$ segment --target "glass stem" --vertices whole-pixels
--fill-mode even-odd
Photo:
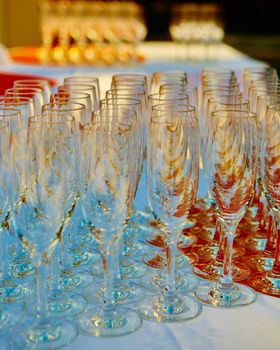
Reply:
[[[215,235],[219,235],[218,250],[216,257],[216,262],[222,263],[223,262],[224,250],[224,230],[223,230],[221,221],[217,216],[216,229]]]
[[[277,231],[275,228],[273,217],[270,212],[269,216],[268,231],[268,236],[266,246],[264,252],[265,255],[275,255],[275,249],[277,237]]]
[[[168,296],[172,297],[175,293],[176,289],[175,284],[175,269],[176,263],[177,243],[177,238],[173,237],[171,238],[170,238],[165,241],[166,261],[166,278],[165,295]]]
[[[60,290],[60,284],[59,280],[60,274],[60,243],[58,243],[55,248],[52,254],[52,257],[50,265],[51,269],[50,270],[50,283],[52,291],[56,291]]]
[[[2,266],[2,275],[4,280],[10,279],[9,278],[9,230],[6,224],[5,223],[5,228],[3,229],[3,233],[2,252],[2,259],[3,257]]]
[[[37,301],[38,305],[37,306],[38,316],[41,324],[42,323],[47,322],[47,303],[48,299],[47,294],[47,271],[48,257],[46,253],[40,257],[40,258],[37,264],[35,264],[36,276],[37,297]]]
[[[232,286],[233,282],[232,271],[232,264],[233,246],[234,236],[238,221],[228,221],[223,225],[223,229],[224,233],[223,234],[224,238],[223,247],[223,275],[220,282],[224,287],[228,287]]]
[[[115,268],[114,266],[116,251],[117,251],[116,247],[118,243],[119,242],[106,242],[103,247],[102,250],[102,257],[104,273],[104,304],[103,308],[105,312],[112,312],[114,309],[113,288],[114,272]]]
[[[114,279],[115,281],[119,281],[121,279],[120,268],[120,262],[123,255],[122,253],[124,248],[123,245],[123,237],[121,237],[116,245],[116,251],[114,255],[113,253],[113,257],[114,275]]]
[[[278,211],[274,210],[275,224],[276,224],[277,234],[276,243],[275,260],[274,265],[271,272],[274,276],[277,276],[277,278],[280,278],[280,215]]]

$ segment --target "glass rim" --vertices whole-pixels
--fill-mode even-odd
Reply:
[[[23,91],[21,90],[31,90],[31,92],[33,91],[34,93],[34,91],[38,92],[42,92],[42,89],[37,88],[33,87],[18,87],[20,88],[12,87],[14,88],[9,88],[5,90],[5,95],[7,91],[7,93],[12,92],[12,93],[15,92],[16,94],[19,89],[19,93]],[[26,93],[28,93],[27,91]]]
[[[159,93],[154,94],[148,95],[148,99],[151,100],[163,100],[161,101],[167,100],[171,100],[173,101],[185,99],[187,98],[188,100],[188,95],[186,94],[177,94],[175,95],[180,97],[178,98],[174,97],[173,99],[173,97],[167,98],[161,97],[161,94]],[[158,96],[158,98],[156,97],[154,96]]]
[[[78,81],[76,85],[76,83],[67,84],[67,83],[59,86],[59,88],[65,88],[65,90],[71,90],[69,91],[73,90],[67,87],[81,87],[81,90],[87,91],[85,90],[90,90],[90,89],[96,92],[96,89],[94,85],[78,83]],[[60,91],[59,89],[58,91]]]
[[[115,78],[123,78],[121,77],[127,78],[125,77],[139,78],[139,79],[143,78],[143,81],[147,82],[147,76],[145,74],[137,73],[117,73],[112,76],[112,80],[113,82]]]
[[[210,90],[205,90],[203,91],[203,95],[213,91],[217,91],[228,92],[226,91],[230,92],[234,92],[230,90],[232,89],[208,89]],[[233,95],[242,95],[242,92],[239,90],[235,90],[236,94]]]
[[[35,115],[28,118],[28,126],[29,124],[29,123],[36,124],[44,124],[48,123],[57,124],[64,124],[69,122],[73,123],[71,122],[75,123],[75,119],[74,116],[69,115],[65,116],[57,116],[54,118],[59,118],[64,119],[61,121],[41,121],[44,119],[49,118],[53,118],[55,117],[42,114],[38,115]],[[39,120],[40,119],[42,120]],[[69,120],[66,120],[67,119]]]
[[[248,100],[243,100],[240,102],[227,102],[223,103],[225,102],[215,101],[216,100],[217,100],[221,98],[226,97],[227,99],[227,94],[226,96],[214,97],[209,98],[208,101],[209,102],[225,105],[249,105],[250,101]],[[229,98],[232,98],[232,96],[229,96]],[[237,97],[239,97],[238,95]],[[234,95],[233,96],[234,98]]]
[[[257,115],[255,112],[246,111],[238,110],[216,110],[218,111],[214,111],[211,113],[211,117],[216,118],[220,118],[237,119],[256,119]],[[233,113],[235,113],[233,114],[239,113],[239,116],[225,115],[225,114]],[[247,116],[240,116],[240,114],[247,114]],[[221,114],[224,113],[224,115],[218,115]]]
[[[273,96],[275,96],[279,97],[280,100],[280,91],[279,89],[279,93],[271,93],[259,95],[257,97],[258,100],[267,100],[265,99]]]
[[[279,102],[273,103],[272,103],[268,105],[267,106],[266,108],[270,110],[275,110],[273,109],[277,106],[279,106],[280,109],[280,99]]]
[[[24,82],[23,83],[27,82],[26,83],[30,82],[33,83],[37,82],[42,84],[50,86],[50,82],[48,80],[37,78],[39,79],[33,78],[31,79],[19,79],[14,81],[14,83],[20,82],[20,83]]]
[[[112,93],[120,91],[128,91],[128,94],[130,89],[123,89],[125,88],[115,89],[116,88],[112,89],[106,91],[106,96],[108,92],[109,93]],[[135,93],[132,89],[131,91],[131,95],[135,94],[136,95],[140,95],[145,96],[146,94],[144,90],[135,91]],[[128,96],[130,96],[129,93]]]
[[[4,114],[1,114],[2,110],[4,112],[11,112],[11,115],[20,115],[20,110],[13,108],[2,108],[0,107],[0,115],[2,115]],[[12,113],[13,112],[15,113]]]
[[[164,84],[160,85],[160,88],[165,87],[163,88],[168,87],[175,87],[188,89],[189,88],[194,90],[198,90],[198,87],[195,85],[190,84],[184,85],[179,85],[175,83],[166,83],[168,84]]]
[[[122,100],[124,100],[128,99],[128,100],[133,102],[130,104],[141,104],[141,99],[133,98],[135,97],[122,98],[122,96],[118,97]],[[115,100],[115,98],[113,97],[107,97],[109,98],[105,98],[101,100],[100,101],[100,102],[109,101]]]
[[[2,99],[2,97],[0,97],[0,105],[4,104],[19,105],[27,105],[31,103],[35,103],[34,102],[33,98],[25,97],[23,96],[19,98],[24,99],[26,100],[24,101],[1,101]],[[4,96],[3,99],[7,99],[8,97],[9,96]]]
[[[65,102],[66,106],[68,103],[72,105],[72,104],[78,106],[73,108],[67,108],[63,109],[55,108],[45,108],[52,105],[58,105],[59,107],[59,103],[55,102],[52,103],[44,104],[42,107],[42,111],[48,111],[61,112],[65,112],[70,111],[68,112],[74,111],[85,110],[85,105],[81,103],[71,102]],[[63,104],[62,105],[63,107]]]
[[[174,109],[178,107],[182,107],[188,109],[185,111],[176,111],[179,112],[196,112],[196,107],[192,105],[179,105],[179,106],[176,104],[157,104],[153,106],[152,107],[152,111],[156,111],[160,112],[160,108],[165,107],[170,107],[174,106]]]
[[[89,123],[82,125],[81,128],[82,131],[90,130],[93,131],[94,126],[99,125],[109,125],[115,127],[113,128],[117,128],[117,124],[125,126],[124,127],[124,128],[121,132],[126,133],[130,131],[131,131],[131,126],[124,123],[121,123],[120,121],[106,120],[99,120],[97,121],[92,121]],[[105,133],[109,132],[112,133],[112,130],[102,130],[100,131]],[[116,132],[117,135],[119,132]],[[115,134],[114,132],[113,134]]]
[[[176,118],[176,121],[172,122],[173,121],[166,121],[167,118],[170,118],[170,115],[166,115],[160,115],[152,116],[150,120],[151,125],[152,124],[161,125],[168,125],[166,126],[173,125],[185,125],[196,126],[194,127],[198,128],[198,121],[196,117],[195,116],[191,116],[185,115],[181,116],[176,114],[177,115],[173,118]],[[184,111],[178,111],[178,113],[184,113]]]
[[[98,114],[97,115],[101,113],[105,113],[112,112],[118,113],[118,111],[121,111],[126,113],[129,114],[137,115],[137,112],[134,110],[128,109],[130,108],[125,108],[121,107],[121,108],[117,110],[113,108],[110,108],[110,105],[108,108],[104,109],[100,109],[96,111],[93,112],[93,116],[94,115]]]
[[[111,86],[118,85],[122,85],[132,87],[141,87],[146,88],[146,86],[145,82],[140,81],[136,81],[132,79],[128,79],[126,80],[120,81],[122,80],[116,81],[112,81]]]
[[[91,80],[99,82],[99,78],[95,77],[96,76],[80,75],[75,75],[67,77],[66,78],[65,76],[64,81],[78,80],[80,79],[85,81],[89,81]]]

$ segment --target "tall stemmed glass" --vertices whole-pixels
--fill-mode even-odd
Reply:
[[[11,169],[11,163],[10,159],[11,155],[10,142],[10,132],[8,123],[0,120],[0,168],[1,182],[0,189],[1,211],[0,218],[3,223],[6,215],[11,203],[11,199],[9,195],[10,191],[9,181],[8,181]],[[22,314],[22,304],[11,304],[8,298],[6,298],[8,303],[6,304],[2,301],[0,308],[0,336],[4,336],[11,331],[17,322],[21,320]],[[1,286],[1,293],[5,298],[5,293],[3,293],[3,289]]]
[[[197,191],[199,171],[199,145],[197,120],[184,111],[179,112],[175,105],[164,113],[160,112],[152,116],[149,128],[147,151],[147,183],[148,201],[155,218],[159,222],[164,235],[166,258],[166,270],[165,285],[162,289],[160,295],[147,297],[136,307],[143,318],[161,322],[175,322],[195,318],[201,313],[201,306],[190,297],[179,294],[175,281],[175,264],[178,239],[187,221],[188,213],[194,203]]]
[[[280,296],[280,191],[279,170],[280,148],[280,109],[278,104],[270,106],[268,109],[264,123],[261,151],[260,157],[261,163],[260,167],[262,187],[273,213],[277,232],[275,255],[275,258],[273,266],[271,270],[267,272],[254,275],[250,277],[249,284],[258,291],[275,296]]]
[[[63,288],[69,290],[77,288],[83,288],[93,283],[93,277],[81,270],[79,274],[74,271],[74,267],[78,265],[81,268],[86,268],[96,263],[100,258],[99,254],[91,252],[80,251],[79,247],[74,247],[72,250],[73,243],[71,242],[76,240],[77,230],[70,225],[73,216],[80,202],[79,199],[79,188],[77,187],[77,195],[69,213],[65,211],[65,219],[60,231],[59,244],[56,245],[54,253],[51,259],[51,284],[53,292],[60,294]],[[57,117],[62,121],[64,117],[72,116],[77,130],[88,121],[84,105],[76,102],[57,102],[44,105],[42,109],[42,115],[47,118],[53,118],[55,121]],[[70,309],[70,306],[67,311],[72,312]],[[70,299],[66,302],[70,304]],[[79,144],[77,146],[79,150]]]
[[[0,299],[5,300],[9,302],[26,300],[29,297],[33,290],[31,286],[24,282],[18,280],[18,277],[22,277],[20,273],[14,273],[16,269],[14,264],[10,265],[10,253],[9,248],[11,239],[10,238],[12,230],[11,219],[13,213],[12,209],[13,203],[10,195],[1,199],[1,216],[0,214],[1,226],[0,230],[1,236],[1,247],[0,252],[1,260]],[[22,128],[22,120],[20,111],[8,106],[1,106],[0,111],[0,121],[8,123],[10,136]],[[11,178],[9,173],[7,170],[7,164],[11,160],[3,158],[1,181],[2,187],[2,196],[9,194],[12,188],[11,183]],[[25,270],[33,270],[29,263],[25,259],[25,263],[30,266]],[[5,193],[9,185],[10,189]],[[6,173],[3,172],[6,168]]]
[[[208,136],[208,148],[205,160],[205,174],[211,196],[216,204],[218,213],[224,232],[224,256],[223,273],[222,277],[218,282],[213,284],[200,286],[196,289],[195,294],[198,299],[206,304],[217,307],[228,307],[239,306],[249,304],[255,301],[257,296],[250,288],[233,283],[232,272],[232,258],[233,244],[236,228],[238,224],[245,212],[246,207],[249,203],[253,195],[256,177],[257,165],[257,131],[255,114],[244,111],[214,111],[212,115],[211,125],[209,125]]]
[[[103,261],[104,275],[104,302],[102,307],[90,309],[80,316],[78,321],[81,332],[91,336],[117,336],[130,333],[138,329],[142,323],[141,319],[135,312],[115,305],[113,296],[114,288],[113,283],[115,255],[118,251],[117,247],[120,235],[123,229],[131,207],[131,182],[134,176],[135,162],[133,155],[133,136],[130,126],[114,120],[99,120],[83,127],[83,138],[89,151],[85,154],[86,164],[86,174],[89,191],[87,206],[91,213],[92,221],[95,227],[93,233],[98,241]]]
[[[140,262],[136,265],[133,259],[133,264],[132,268],[123,261],[123,251],[125,251],[125,246],[123,237],[125,233],[121,228],[116,247],[117,251],[114,255],[114,276],[113,285],[114,291],[113,295],[115,304],[121,304],[132,303],[139,300],[144,296],[144,292],[140,286],[134,281],[129,281],[129,279],[134,279],[144,274],[146,270],[144,265]],[[93,121],[118,122],[123,123],[131,128],[132,138],[131,150],[133,150],[134,160],[134,170],[132,173],[130,184],[131,193],[130,198],[131,204],[128,212],[127,223],[131,216],[132,204],[134,200],[139,179],[139,170],[142,165],[142,157],[140,145],[142,146],[141,141],[140,130],[137,113],[133,110],[126,109],[128,106],[113,105],[106,109],[93,113]],[[90,203],[91,193],[91,188],[89,187],[83,197],[81,198],[83,210],[86,219],[87,225],[90,229],[93,236],[95,236],[94,231],[95,230]],[[89,302],[95,303],[98,301],[103,303],[104,288],[98,284],[94,284],[86,288],[84,292]],[[93,275],[99,276],[102,272],[102,268],[97,264],[90,270]],[[86,154],[86,150],[82,149],[83,154]],[[87,158],[83,155],[83,159]]]
[[[12,177],[14,181],[14,201],[16,205],[14,218],[16,230],[24,246],[29,253],[36,269],[37,295],[37,315],[32,321],[27,321],[23,329],[14,334],[11,341],[15,348],[24,349],[54,349],[70,343],[77,337],[77,330],[71,323],[55,319],[49,320],[47,313],[47,266],[50,254],[58,242],[60,229],[66,212],[68,212],[73,202],[73,198],[76,194],[77,180],[76,157],[76,136],[74,118],[46,117],[39,116],[30,118],[28,130],[24,129],[13,139],[15,165],[12,169]]]

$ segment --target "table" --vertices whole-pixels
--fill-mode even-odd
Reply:
[[[280,337],[278,333],[280,328],[280,299],[263,295],[259,295],[257,302],[251,305],[241,308],[229,309],[217,309],[204,306],[202,314],[196,319],[178,324],[160,324],[144,321],[141,329],[130,335],[118,338],[102,339],[79,336],[73,343],[66,347],[69,350],[86,350],[99,349],[106,350],[119,349],[148,350],[152,349],[171,350],[237,350],[252,350],[259,350],[263,349],[274,350],[280,349]],[[185,70],[188,74],[191,83],[198,84],[200,70],[205,66],[218,67],[226,67],[235,69],[240,79],[242,68],[265,64],[249,57],[226,45],[221,47],[219,60],[210,62],[191,63],[183,61],[184,49],[174,43],[160,43],[144,43],[140,48],[147,58],[146,63],[125,67],[56,67],[10,64],[0,67],[1,70],[38,74],[56,78],[60,83],[65,76],[88,73],[99,77],[101,84],[101,92],[105,92],[109,87],[111,75],[115,73],[128,72],[142,72],[150,75],[153,71],[166,70]],[[136,199],[136,207],[143,210],[147,205],[145,197],[145,181],[142,177]],[[199,195],[205,194],[205,182],[201,173]],[[6,339],[0,339],[0,350],[11,350],[8,346]]]

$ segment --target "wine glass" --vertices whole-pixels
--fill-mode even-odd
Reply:
[[[79,229],[76,227],[75,223],[71,223],[72,217],[77,209],[80,205],[80,189],[77,188],[78,191],[70,211],[66,213],[65,219],[61,227],[60,234],[59,244],[57,244],[51,260],[51,283],[53,294],[58,295],[64,290],[72,291],[72,289],[79,289],[87,286],[93,283],[93,277],[83,271],[75,272],[74,267],[78,265],[80,269],[86,269],[96,263],[100,258],[99,254],[80,248],[76,238],[79,233]],[[78,131],[82,125],[86,124],[87,118],[85,107],[83,104],[72,102],[57,102],[44,105],[42,108],[42,117],[51,118],[55,120],[58,118],[62,120],[70,115],[74,118],[74,122],[78,133]],[[81,173],[81,163],[82,161],[79,157],[78,164],[80,177],[84,177]],[[82,305],[84,305],[84,301],[80,300]],[[73,305],[79,305],[76,301]],[[69,308],[69,312],[75,311]],[[70,299],[66,301],[70,304]],[[77,148],[80,149],[78,142]],[[69,243],[73,241],[72,245]]]
[[[43,104],[47,102],[44,99],[43,93],[41,89],[37,88],[25,87],[13,87],[15,88],[6,89],[5,92],[5,96],[8,98],[14,98],[12,99],[23,97],[31,98],[34,100],[35,112],[36,114],[40,114]]]
[[[79,83],[93,86],[95,88],[97,103],[99,103],[100,99],[100,88],[99,79],[96,77],[88,75],[75,75],[73,76],[64,78],[64,85],[70,84],[73,83]]]
[[[45,348],[52,349],[60,347],[70,343],[77,337],[77,331],[74,325],[67,321],[49,318],[47,312],[48,301],[47,296],[47,268],[49,257],[58,242],[60,229],[66,212],[70,210],[77,185],[77,171],[76,164],[77,150],[75,125],[73,117],[63,118],[50,118],[40,116],[30,118],[28,130],[24,129],[19,132],[13,140],[14,148],[14,163],[17,165],[12,168],[11,176],[13,180],[13,194],[15,206],[14,222],[16,231],[24,246],[29,253],[36,270],[37,296],[37,311],[34,317],[31,312],[26,316],[32,316],[31,321],[27,319],[23,328],[14,333],[11,342],[15,348],[26,349],[41,349]]]
[[[31,88],[38,88],[42,90],[43,92],[44,100],[46,104],[50,99],[51,90],[51,86],[49,82],[50,81],[39,79],[24,79],[22,80],[16,80],[14,83],[14,88],[26,88],[24,87]]]
[[[231,307],[249,304],[255,301],[257,297],[255,293],[249,288],[241,285],[234,284],[232,276],[232,253],[236,227],[243,216],[247,205],[249,204],[254,192],[257,168],[257,135],[256,118],[255,114],[245,111],[216,111],[212,113],[211,124],[208,131],[208,147],[205,159],[206,164],[204,168],[209,190],[216,205],[224,233],[223,274],[219,281],[213,284],[199,286],[195,292],[197,299],[208,305],[218,307]]]
[[[93,307],[79,317],[78,322],[81,333],[92,336],[104,337],[124,335],[137,330],[142,324],[141,318],[133,311],[115,305],[113,293],[114,289],[113,280],[115,267],[114,263],[118,248],[118,241],[127,219],[131,205],[131,182],[134,176],[133,170],[135,165],[133,154],[133,136],[130,126],[116,120],[102,120],[87,125],[82,128],[84,142],[88,151],[84,157],[86,164],[86,170],[88,186],[87,201],[87,208],[91,214],[91,219],[94,224],[93,233],[99,244],[99,249],[102,256],[104,272],[104,301],[101,307]]]
[[[280,296],[280,271],[279,248],[280,244],[279,215],[280,202],[279,197],[279,160],[280,124],[280,110],[279,105],[272,105],[266,114],[263,126],[263,131],[260,158],[261,163],[260,168],[262,186],[270,207],[274,216],[275,226],[277,231],[276,242],[275,257],[273,266],[271,270],[257,274],[251,276],[248,281],[249,285],[258,291],[275,296]]]
[[[2,300],[9,300],[10,304],[11,302],[24,301],[32,294],[33,289],[28,280],[21,280],[20,278],[25,276],[28,272],[32,272],[33,269],[21,247],[18,251],[18,254],[24,256],[23,263],[26,267],[25,271],[21,270],[21,264],[17,265],[14,260],[10,265],[10,244],[13,231],[12,219],[13,215],[13,206],[12,197],[8,195],[10,190],[12,190],[12,183],[10,175],[7,169],[7,165],[6,163],[9,158],[3,162],[2,179],[3,192],[3,196],[7,195],[7,197],[2,199],[1,220],[1,230],[0,230],[2,237],[1,252],[0,250],[2,262],[1,269],[0,295]],[[12,137],[16,132],[22,128],[22,120],[20,111],[6,106],[2,107],[0,110],[0,121],[8,124],[8,134]],[[6,175],[4,172],[6,170]]]
[[[146,272],[146,268],[140,261],[140,263],[131,259],[126,259],[127,244],[124,239],[125,232],[121,231],[119,235],[118,245],[116,247],[117,251],[114,257],[114,302],[118,304],[132,303],[141,299],[144,294],[143,289],[132,280],[142,275]],[[131,205],[128,214],[126,229],[128,225],[131,214],[131,209],[137,189],[139,178],[139,174],[142,164],[141,135],[137,113],[133,110],[126,109],[128,106],[119,105],[115,105],[93,114],[93,121],[101,121],[120,122],[130,126],[133,134],[132,140],[133,142],[132,148],[135,156],[135,166],[130,184],[131,192],[130,201],[131,199]],[[92,285],[85,290],[86,295],[88,300],[95,302],[98,300],[103,302],[103,288],[97,285]],[[94,230],[94,223],[91,222],[91,210],[88,210],[90,198],[90,189],[85,195],[83,201],[83,209],[86,215],[88,226],[91,227],[91,231]],[[95,275],[100,275],[100,269],[97,264],[90,271]]]
[[[11,168],[11,164],[10,160],[12,151],[9,143],[10,137],[10,131],[8,122],[0,120],[0,156],[1,160],[0,163],[1,185],[0,197],[1,201],[1,222],[5,222],[5,217],[12,203],[12,199],[10,197],[10,193],[11,193],[9,189],[10,185],[8,179],[10,179]],[[9,293],[3,293],[3,289],[1,285],[1,294],[4,298],[1,300],[0,315],[0,335],[3,336],[7,335],[21,319],[23,316],[22,307],[24,306],[20,303],[11,303],[11,299],[9,299]]]
[[[50,99],[50,103],[63,103],[61,102],[68,103],[66,102],[78,103],[82,104],[85,106],[87,122],[90,122],[92,115],[92,109],[90,95],[87,93],[78,92],[70,91],[62,91],[55,93],[51,94]]]
[[[174,106],[166,113],[161,111],[153,114],[150,122],[147,149],[147,191],[149,204],[155,218],[159,223],[164,235],[166,258],[166,273],[160,295],[148,296],[137,305],[137,310],[143,318],[160,322],[176,322],[196,318],[201,312],[201,306],[190,297],[179,293],[175,278],[175,263],[178,238],[187,221],[188,213],[195,200],[198,184],[199,168],[198,133],[197,120],[188,110],[180,111]],[[186,280],[185,291],[189,287]]]

